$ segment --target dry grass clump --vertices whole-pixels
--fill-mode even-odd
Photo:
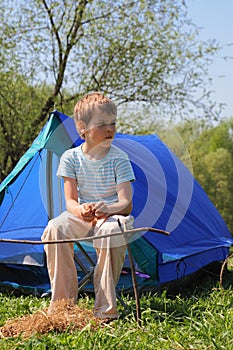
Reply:
[[[52,309],[48,307],[44,309],[36,311],[34,314],[30,314],[19,318],[7,321],[5,325],[0,328],[0,338],[16,337],[20,335],[24,338],[27,338],[31,336],[36,333],[41,334],[45,334],[52,331],[63,332],[69,329],[69,331],[80,329],[80,330],[87,326],[91,329],[96,329],[103,324],[103,321],[93,316],[93,312],[89,310],[83,309],[73,304],[66,300],[61,300],[54,303]]]

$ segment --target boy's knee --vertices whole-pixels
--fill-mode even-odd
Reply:
[[[42,240],[58,240],[64,238],[64,235],[62,233],[62,227],[58,227],[57,225],[54,225],[54,221],[53,219],[49,221],[47,227],[46,227],[42,236]]]

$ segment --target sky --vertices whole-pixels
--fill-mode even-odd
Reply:
[[[209,89],[214,90],[212,99],[219,103],[224,103],[226,105],[223,111],[223,117],[233,117],[233,5],[233,0],[187,0],[188,14],[192,20],[200,29],[200,35],[199,33],[200,40],[212,39],[216,39],[222,49],[214,56],[213,64],[209,68],[210,77],[214,80]],[[223,59],[227,56],[232,57],[231,59],[225,60]]]

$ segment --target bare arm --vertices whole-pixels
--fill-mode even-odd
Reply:
[[[69,212],[85,221],[90,222],[94,219],[95,216],[93,212],[86,203],[81,205],[78,201],[78,194],[77,183],[76,179],[65,177],[64,180],[64,191],[66,203],[66,207]]]
[[[128,215],[131,213],[132,209],[132,191],[131,184],[128,180],[128,182],[125,182],[118,184],[116,188],[118,196],[118,202],[108,205],[101,201],[102,202],[97,202],[94,207],[95,215],[98,218],[105,216],[116,215],[114,214],[123,215]]]

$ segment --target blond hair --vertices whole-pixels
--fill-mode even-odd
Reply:
[[[93,92],[86,95],[81,99],[78,101],[74,108],[74,119],[76,123],[79,121],[83,121],[88,125],[94,113],[98,111],[109,114],[110,115],[117,115],[117,109],[114,103],[106,96],[99,92]]]

